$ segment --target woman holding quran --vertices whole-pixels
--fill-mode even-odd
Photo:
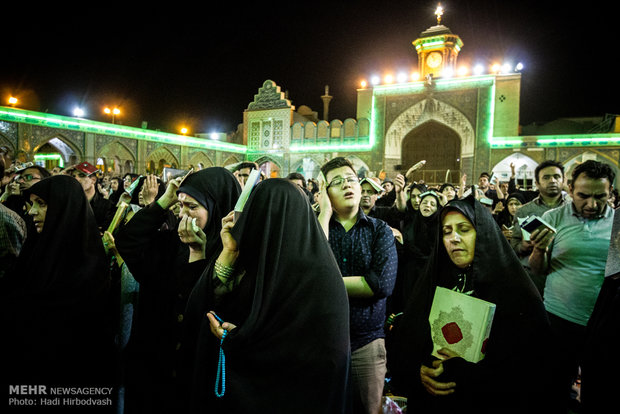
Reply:
[[[191,294],[186,315],[187,343],[183,376],[187,381],[189,412],[196,413],[216,412],[237,413],[345,413],[347,377],[350,351],[348,301],[342,277],[330,247],[305,194],[293,183],[285,179],[272,178],[256,184],[236,221],[232,212],[224,219],[221,234],[223,248],[207,267]]]
[[[222,218],[232,209],[240,193],[240,186],[231,172],[221,167],[211,167],[185,176],[170,180],[163,195],[135,213],[129,221],[119,228],[115,238],[116,249],[139,285],[138,305],[135,311],[131,335],[126,348],[125,375],[125,412],[178,412],[178,401],[176,397],[177,373],[177,355],[182,347],[181,335],[186,303],[189,294],[209,258],[221,250],[221,240],[219,236]],[[155,177],[148,176],[143,184],[147,190],[156,185]],[[170,209],[178,203],[181,205],[179,216],[175,216]]]
[[[415,285],[396,333],[396,357],[402,360],[401,368],[393,373],[394,386],[408,398],[408,410],[414,412],[452,413],[456,412],[497,413],[550,412],[551,403],[544,395],[547,377],[545,354],[552,351],[547,345],[549,325],[543,303],[536,289],[523,269],[489,211],[470,195],[464,199],[450,201],[442,210],[437,229],[438,235],[424,273]],[[490,334],[485,327],[490,325]]]

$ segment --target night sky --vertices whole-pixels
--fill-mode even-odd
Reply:
[[[83,7],[15,10],[5,14],[3,52],[0,80],[2,106],[11,92],[21,98],[19,107],[68,116],[76,104],[87,109],[86,118],[107,121],[100,109],[105,105],[119,105],[124,112],[116,122],[136,127],[147,120],[149,129],[177,132],[181,123],[190,126],[191,132],[232,131],[243,120],[242,113],[267,78],[274,81],[287,93],[295,106],[307,105],[322,115],[322,95],[327,84],[331,90],[330,119],[356,118],[356,89],[361,79],[399,69],[411,70],[417,66],[417,56],[411,42],[435,22],[436,1],[361,1],[277,3],[204,2],[198,5],[181,2],[164,3],[166,8],[131,9],[131,5],[110,3],[86,12]],[[603,116],[607,113],[620,113],[617,82],[617,41],[612,29],[613,10],[606,3],[584,2],[577,7],[567,4],[556,10],[539,2],[495,0],[479,1],[441,1],[445,11],[442,22],[465,42],[458,63],[500,60],[522,63],[521,124],[542,123],[561,117]]]

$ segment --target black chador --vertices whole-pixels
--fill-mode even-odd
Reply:
[[[465,412],[488,413],[538,412],[544,406],[547,375],[532,375],[532,371],[545,372],[545,354],[550,351],[548,345],[549,326],[542,300],[490,213],[471,196],[461,200],[453,200],[444,207],[436,229],[436,240],[425,271],[414,287],[395,335],[396,348],[402,363],[398,372],[393,373],[396,381],[402,385],[409,399],[408,408],[415,412]],[[431,367],[432,344],[428,317],[436,286],[459,290],[495,304],[496,308],[485,358],[475,364],[458,357],[443,362],[444,371],[437,381],[457,383],[455,392],[448,396],[432,396],[421,386],[419,369],[422,364]],[[442,219],[450,210],[459,212],[471,222],[476,231],[474,260],[468,269],[456,268],[443,245]]]
[[[275,178],[261,182],[255,187],[231,233],[238,246],[239,255],[234,267],[245,272],[236,288],[226,295],[215,297],[214,263],[209,265],[192,292],[186,313],[188,334],[194,337],[186,341],[190,352],[188,368],[191,412],[264,413],[293,412],[300,413],[342,413],[346,406],[347,374],[350,359],[348,301],[343,281],[332,252],[306,196],[288,180]],[[211,332],[206,314],[213,310],[225,321],[235,324],[223,341],[225,379],[220,386],[226,388],[223,397],[217,397],[215,391],[220,342]]]
[[[2,307],[3,357],[2,370],[11,384],[38,384],[50,386],[94,386],[111,384],[113,347],[112,322],[109,305],[109,275],[106,256],[95,218],[81,186],[73,177],[59,175],[43,179],[25,192],[29,201],[31,193],[44,201],[47,210],[41,232],[29,234],[20,255],[14,272],[5,276],[0,290]]]

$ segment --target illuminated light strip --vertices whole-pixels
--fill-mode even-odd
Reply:
[[[150,141],[179,145],[183,145],[208,149],[212,149],[245,154],[247,150],[245,146],[237,144],[225,143],[197,138],[167,133],[151,131],[143,129],[72,118],[55,115],[43,114],[36,112],[16,109],[12,108],[0,107],[0,119],[8,121],[39,125],[55,128],[74,130],[82,132],[103,134]]]
[[[34,155],[34,157],[35,161],[39,161],[52,160],[58,161],[60,167],[64,169],[64,161],[61,155],[60,154],[50,153],[43,154],[39,153],[38,153]]]
[[[376,140],[376,134],[375,130],[376,126],[376,120],[375,101],[375,97],[374,93],[373,93],[371,101],[371,112],[370,135],[370,148],[374,147]]]
[[[445,45],[445,41],[441,40],[436,40],[438,41],[434,41],[424,42],[420,44],[416,45],[416,49],[422,49],[424,50],[433,48],[437,48]]]
[[[490,107],[487,114],[489,118],[489,121],[487,125],[488,130],[487,141],[490,144],[493,139],[494,122],[495,112],[494,114],[495,106],[495,94],[497,85],[496,81],[496,77],[492,77],[493,82],[490,88],[490,95],[489,99],[490,103]]]
[[[585,146],[615,146],[620,145],[620,135],[616,134],[586,134],[582,135],[571,135],[559,136],[561,135],[535,137],[531,136],[523,137],[494,137],[490,142],[491,147],[511,147],[528,146],[535,147],[570,146],[574,145]]]
[[[519,139],[510,140],[500,141],[499,142],[493,139],[489,144],[490,144],[492,148],[503,147],[510,147],[521,146],[523,145],[523,141]]]
[[[604,145],[608,143],[612,144],[616,144],[620,143],[620,135],[612,134],[588,134],[586,135],[580,136],[572,138],[565,138],[558,136],[553,136],[553,138],[546,138],[538,139],[537,143],[541,145],[555,145],[563,143],[583,143],[595,145],[600,144]]]
[[[496,77],[495,75],[480,75],[478,76],[474,76],[458,78],[442,79],[437,79],[433,80],[436,90],[445,90],[453,88],[456,88],[474,83],[479,83],[478,87],[483,87],[494,86]],[[426,88],[426,81],[416,81],[401,84],[381,85],[374,86],[375,92],[378,95],[392,93],[396,90],[399,90],[404,93],[410,93],[420,91]]]

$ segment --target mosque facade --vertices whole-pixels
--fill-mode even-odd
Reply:
[[[438,20],[437,24],[422,32],[412,43],[418,55],[419,79],[360,87],[357,91],[356,117],[343,120],[328,120],[329,90],[326,86],[322,119],[308,107],[295,108],[274,80],[265,80],[243,113],[243,121],[236,133],[190,137],[5,107],[0,107],[0,145],[6,146],[16,159],[23,162],[34,161],[49,167],[88,161],[107,173],[118,175],[126,173],[161,173],[164,167],[183,169],[217,166],[231,167],[242,161],[255,161],[269,177],[285,176],[291,172],[301,172],[308,178],[316,178],[321,164],[336,156],[345,156],[351,159],[360,176],[395,177],[423,159],[427,163],[411,178],[433,184],[447,182],[458,183],[464,174],[473,183],[481,172],[494,172],[502,178],[508,178],[513,164],[523,185],[531,185],[535,166],[545,159],[559,160],[566,165],[568,174],[575,164],[591,159],[607,162],[617,173],[620,159],[620,124],[612,117],[605,128],[577,133],[542,135],[522,135],[519,123],[521,73],[513,71],[471,76],[456,76],[458,55],[463,45],[462,40]]]

